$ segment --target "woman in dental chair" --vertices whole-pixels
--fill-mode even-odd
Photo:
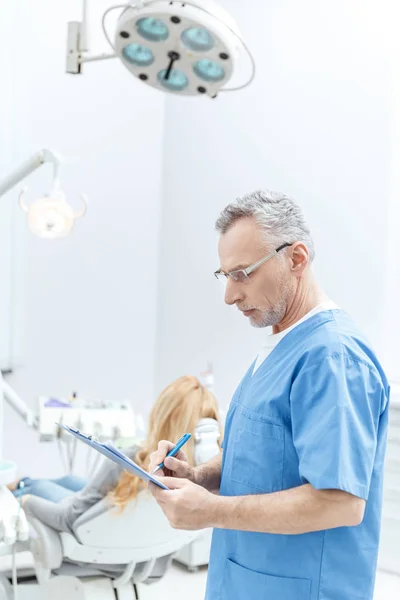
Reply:
[[[183,432],[192,432],[192,437],[185,447],[185,453],[192,464],[196,465],[207,461],[219,452],[222,433],[216,399],[194,376],[185,376],[178,379],[163,390],[153,407],[150,415],[147,439],[141,445],[125,450],[126,454],[144,469],[149,469],[150,454],[157,449],[159,440],[166,439],[179,439]],[[10,488],[16,496],[22,495],[23,506],[27,515],[32,515],[55,530],[70,532],[76,519],[103,498],[108,497],[112,504],[123,509],[146,486],[139,478],[126,471],[110,460],[104,459],[100,468],[89,481],[70,476],[56,480],[33,479],[25,478],[13,484]]]

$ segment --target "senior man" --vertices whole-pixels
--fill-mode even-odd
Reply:
[[[152,484],[151,490],[173,526],[182,529],[215,528],[210,561],[206,598],[210,600],[373,600],[381,516],[383,471],[387,432],[389,385],[374,351],[348,315],[329,300],[320,288],[311,268],[314,257],[314,244],[300,207],[284,195],[268,192],[255,192],[227,206],[218,219],[220,269],[214,274],[226,284],[225,302],[237,307],[255,328],[272,326],[272,334],[267,336],[260,352],[237,388],[229,409],[222,454],[205,465],[195,468],[188,465],[183,452],[166,460],[165,482],[172,491],[165,491]],[[152,458],[151,468],[163,460],[173,444],[164,440]]]

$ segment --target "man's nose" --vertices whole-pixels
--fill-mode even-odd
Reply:
[[[241,294],[237,283],[233,281],[229,276],[226,283],[225,296],[225,303],[228,305],[233,305],[243,298]]]

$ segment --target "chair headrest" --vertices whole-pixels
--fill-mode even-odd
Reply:
[[[203,440],[210,439],[219,439],[220,435],[220,428],[218,423],[215,419],[211,418],[201,418],[197,426],[195,431],[194,436],[195,443],[199,443]]]
[[[199,421],[194,434],[195,448],[195,455],[194,457],[196,465],[203,464],[215,456],[220,452],[218,441],[221,436],[220,428],[218,423],[215,419],[209,418],[204,418]]]

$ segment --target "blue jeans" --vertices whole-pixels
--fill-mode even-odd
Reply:
[[[24,488],[13,491],[14,496],[18,498],[22,495],[34,495],[56,503],[65,498],[72,495],[85,487],[87,483],[87,480],[73,475],[69,475],[58,479],[32,479],[28,477],[22,479],[19,481],[24,483]]]

